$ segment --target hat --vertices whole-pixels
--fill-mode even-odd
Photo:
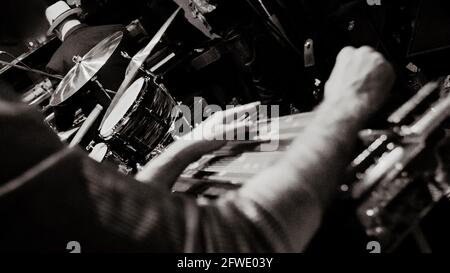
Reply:
[[[71,9],[71,7],[64,1],[59,1],[54,4],[48,7],[46,10],[45,14],[48,21],[50,25],[50,27],[47,33],[47,35],[51,35],[58,26],[62,23],[69,17],[73,15],[79,15],[83,12],[81,8],[77,8]]]

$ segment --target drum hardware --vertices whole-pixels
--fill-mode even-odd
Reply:
[[[144,63],[139,69],[140,71],[149,76],[155,76],[155,74],[154,74],[157,69],[166,62],[176,56],[174,55],[176,54],[172,53],[159,63],[152,68],[148,70],[144,68]],[[127,52],[123,51],[121,51],[121,56],[126,59],[132,61],[133,59]]]
[[[132,57],[126,52],[122,51],[121,53],[122,57],[123,57],[128,60],[132,61]],[[152,76],[149,72],[150,71],[145,70],[143,66],[141,66],[140,68],[139,66],[139,71],[145,74],[145,75]]]
[[[45,101],[51,97],[54,91],[53,85],[50,79],[46,78],[45,80],[41,82],[36,85],[22,96],[22,101],[27,104],[31,106],[38,105],[40,105]],[[45,106],[42,106],[45,111]]]
[[[156,114],[155,114],[153,110],[148,108],[149,107],[145,107],[145,109],[150,115],[151,116],[159,123],[164,124],[162,125],[167,126],[168,124],[164,121],[162,117]]]
[[[51,113],[45,117],[44,121],[55,133],[60,134],[64,134],[67,132],[59,132],[56,127],[54,123],[55,115],[53,111],[52,113]],[[86,118],[81,109],[78,109],[75,114],[75,119],[73,127],[75,128],[79,128]],[[73,129],[69,130],[70,131]]]
[[[161,56],[161,55],[165,53],[166,54],[164,58],[157,63],[153,65],[148,69],[144,69],[145,64],[141,65],[140,72],[142,72],[146,75],[151,76],[155,76],[160,68],[166,64],[177,56],[174,52],[168,53],[167,51],[170,50],[166,48],[162,50],[154,54],[156,55],[151,58],[156,58]],[[132,57],[126,52],[122,51],[121,54],[124,58],[131,61]],[[152,60],[151,59],[146,60],[146,64],[147,63]]]
[[[304,66],[307,68],[315,66],[316,63],[315,58],[315,52],[314,41],[313,39],[309,39],[305,42],[304,47]]]
[[[52,106],[48,104],[49,105],[47,105],[42,108],[42,112],[45,113],[48,111],[53,111],[52,108]],[[49,100],[51,97],[50,95]]]
[[[87,147],[87,151],[91,151],[89,155],[90,158],[99,163],[103,163],[106,161],[116,166],[117,166],[117,170],[121,173],[125,175],[130,175],[135,174],[140,169],[139,165],[134,168],[129,166],[127,161],[122,159],[118,155],[111,151],[109,149],[108,145],[104,143],[99,143],[95,145],[95,142],[91,142],[91,144]]]
[[[77,55],[72,57],[72,62],[76,64],[77,65],[78,65],[82,62],[83,58],[80,56]]]
[[[143,64],[138,68],[139,70],[139,71],[148,77],[153,78],[155,83],[158,84],[158,80],[161,78],[150,70],[145,69]],[[128,60],[133,61],[133,59],[127,52],[123,51],[121,53],[122,57],[123,57]]]
[[[112,100],[111,96],[108,94],[112,94],[115,95],[116,93],[116,92],[109,90],[105,89],[102,84],[98,81],[97,76],[94,76],[94,78],[90,80],[98,87],[100,91],[104,93],[110,101]]]

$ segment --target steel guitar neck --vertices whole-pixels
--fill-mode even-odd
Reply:
[[[201,195],[209,197],[217,197],[227,191],[238,188],[247,181],[277,161],[289,147],[293,139],[301,133],[312,118],[313,114],[310,113],[257,121],[255,126],[251,128],[249,134],[251,140],[239,141],[231,141],[221,149],[211,154],[205,155],[198,161],[187,168],[180,178],[173,190],[177,192],[190,193],[196,195]]]

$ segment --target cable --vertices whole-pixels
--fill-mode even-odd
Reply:
[[[31,67],[30,67],[22,61],[20,59],[19,61],[17,57],[10,53],[5,51],[0,51],[0,54],[6,55],[12,58],[14,60],[12,61],[18,60],[18,63],[20,63],[24,66],[29,69],[31,69]]]
[[[0,60],[0,64],[4,64],[3,65],[12,67],[25,71],[30,72],[41,75],[56,79],[61,80],[63,80],[63,77],[59,75],[55,75],[51,74],[38,70],[22,66],[18,65],[3,61]]]

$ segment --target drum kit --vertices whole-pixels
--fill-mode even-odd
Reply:
[[[59,106],[77,93],[88,83],[93,83],[111,99],[111,103],[104,116],[99,129],[98,143],[92,142],[87,149],[90,153],[91,158],[99,162],[108,161],[118,166],[120,171],[126,174],[133,174],[154,157],[161,153],[168,144],[173,141],[171,130],[176,120],[179,115],[172,113],[177,103],[164,85],[155,74],[145,69],[144,63],[152,54],[154,49],[178,14],[180,10],[179,8],[167,21],[146,47],[131,58],[130,63],[126,71],[124,81],[116,93],[105,89],[96,77],[101,68],[105,65],[118,48],[124,35],[122,32],[118,32],[107,38],[92,49],[83,57],[74,57],[75,65],[59,84],[50,101],[51,106]],[[121,56],[127,57],[124,51]]]

